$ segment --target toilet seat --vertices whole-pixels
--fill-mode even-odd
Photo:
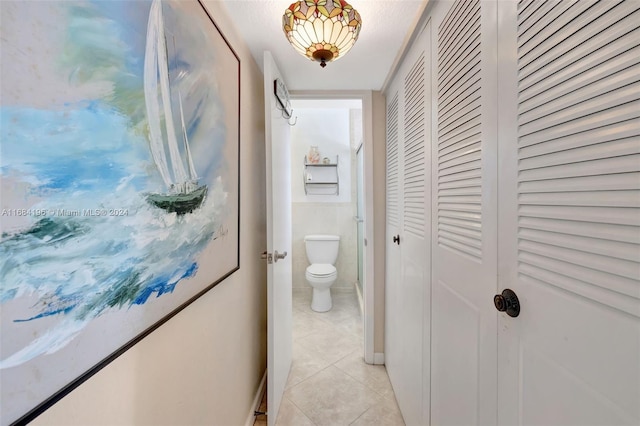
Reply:
[[[306,270],[306,274],[308,277],[319,278],[331,278],[337,275],[337,271],[334,265],[328,264],[313,264],[308,266]]]

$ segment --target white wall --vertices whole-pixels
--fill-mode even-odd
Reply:
[[[382,92],[373,92],[372,100],[373,148],[373,182],[368,183],[373,185],[373,202],[375,214],[374,221],[374,299],[375,303],[374,310],[375,333],[374,338],[374,353],[384,353],[385,289],[385,261],[386,213],[386,100]]]
[[[355,149],[362,140],[362,121],[361,102],[357,100],[293,100],[292,105],[298,122],[292,128],[292,215],[293,223],[292,236],[293,288],[309,288],[305,278],[305,270],[308,265],[304,243],[304,236],[311,234],[336,234],[341,237],[339,257],[336,265],[338,277],[333,289],[347,288],[352,289],[357,277],[357,229],[353,218],[356,214]],[[311,192],[305,196],[303,176],[304,168],[304,157],[312,145],[318,146],[321,157],[329,157],[333,163],[338,154],[339,195],[318,195]]]
[[[349,109],[345,107],[328,107],[324,105],[327,101],[314,101],[321,102],[320,107],[297,107],[302,101],[293,100],[292,104],[297,122],[291,129],[292,141],[292,203],[350,203],[352,199],[351,167],[353,151],[351,145]],[[326,188],[329,190],[322,192],[316,187],[308,186],[306,195],[303,177],[304,167],[304,158],[308,153],[311,146],[317,146],[320,153],[320,158],[329,158],[330,162],[335,163],[338,156],[339,192],[335,194],[334,188]],[[314,177],[312,181],[331,179],[334,168],[311,168],[306,170]],[[327,192],[332,195],[320,195]]]
[[[241,59],[241,175],[240,270],[200,298],[77,388],[34,421],[33,425],[192,425],[197,424],[220,425],[243,425],[252,408],[251,404],[266,367],[266,267],[258,255],[266,246],[266,220],[264,190],[265,173],[264,142],[264,100],[262,75],[243,40],[238,37],[220,2],[204,0],[208,9]]]

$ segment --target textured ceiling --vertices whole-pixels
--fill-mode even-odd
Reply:
[[[238,32],[244,37],[257,63],[263,68],[263,51],[270,50],[286,82],[289,90],[380,90],[407,35],[414,25],[425,0],[349,0],[350,4],[359,12],[362,18],[362,29],[358,40],[352,49],[341,59],[328,63],[326,68],[322,69],[318,63],[309,60],[297,53],[289,44],[281,28],[282,16],[285,9],[294,1],[290,0],[221,0],[233,20]]]

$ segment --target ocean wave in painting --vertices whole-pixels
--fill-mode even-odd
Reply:
[[[14,209],[4,209],[0,221],[3,227],[0,242],[0,304],[28,300],[29,308],[10,320],[14,322],[31,322],[55,316],[55,321],[35,339],[0,361],[0,369],[16,366],[40,355],[54,352],[65,346],[93,319],[110,310],[127,309],[173,292],[180,282],[196,274],[197,268],[196,256],[220,233],[226,198],[221,179],[211,177],[207,197],[200,208],[181,216],[149,205],[145,195],[162,185],[150,159],[145,138],[129,130],[125,119],[114,110],[94,105],[88,108],[61,113],[23,109],[4,109],[2,116],[2,155],[0,173],[4,184],[11,183],[14,188],[23,188],[22,205]],[[50,123],[74,123],[60,132]],[[94,122],[100,120],[103,135],[96,136]],[[27,216],[15,217],[26,210]],[[30,139],[28,144],[23,141],[28,134]]]

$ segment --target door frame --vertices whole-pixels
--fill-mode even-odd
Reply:
[[[364,278],[363,282],[364,316],[364,359],[367,364],[384,364],[384,354],[374,353],[374,338],[375,316],[382,314],[376,312],[375,308],[374,267],[374,246],[375,248],[373,189],[373,110],[373,97],[371,91],[357,91],[290,91],[290,99],[301,100],[362,100],[362,116],[364,156],[364,183],[365,225],[364,230],[366,243],[364,247]]]

